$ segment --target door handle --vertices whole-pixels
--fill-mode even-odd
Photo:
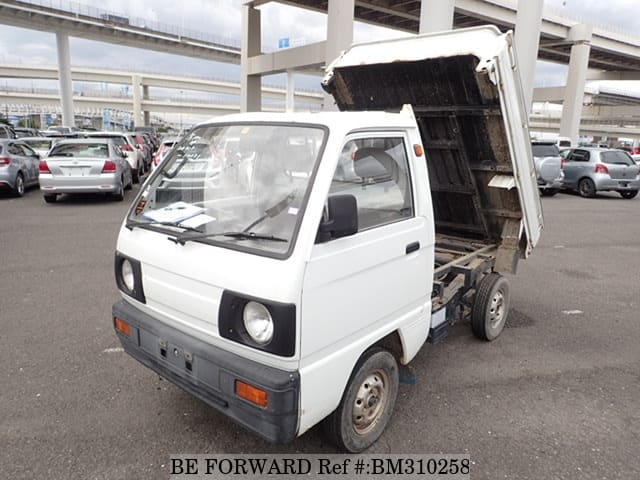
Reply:
[[[420,243],[416,241],[416,242],[411,243],[406,246],[405,252],[407,255],[420,249]]]

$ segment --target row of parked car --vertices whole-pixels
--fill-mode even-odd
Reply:
[[[532,142],[532,148],[538,180],[538,184],[542,195],[551,196],[562,190],[572,190],[587,198],[593,197],[600,191],[616,191],[625,199],[631,199],[637,196],[640,186],[640,156],[634,157],[624,150],[614,149],[603,147],[579,147],[559,149],[555,142]]]
[[[144,135],[138,132],[83,132],[80,136],[76,133],[53,136],[35,136],[19,138],[0,138],[0,190],[10,190],[15,196],[23,196],[26,188],[33,185],[39,185],[47,203],[55,202],[60,194],[85,193],[107,193],[117,200],[124,199],[124,190],[131,188],[134,183],[140,182],[142,176],[157,164],[175,142],[175,138],[168,138],[161,141],[150,135]]]
[[[126,189],[139,182],[142,176],[157,165],[176,143],[178,137],[167,137],[161,141],[149,132],[79,132],[56,130],[56,134],[47,136],[28,136],[21,138],[0,138],[0,189],[10,189],[17,196],[23,195],[27,187],[39,184],[48,203],[55,202],[60,193],[110,193],[115,199],[122,199]],[[532,148],[541,195],[552,196],[563,190],[574,190],[584,197],[593,197],[600,191],[617,191],[625,200],[636,197],[640,188],[640,155],[635,160],[627,151],[602,147],[591,147],[559,148],[556,142],[533,141]],[[14,137],[25,132],[12,132]]]

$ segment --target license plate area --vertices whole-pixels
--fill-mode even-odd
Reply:
[[[221,369],[215,364],[203,356],[194,354],[190,348],[186,347],[180,342],[170,341],[144,329],[139,329],[139,347],[159,363],[164,365],[184,378],[190,378],[192,382],[199,384],[205,384],[218,391],[220,387],[219,375]]]
[[[623,188],[628,188],[629,186],[629,182],[619,182],[619,186]]]
[[[189,352],[185,351],[181,346],[170,343],[160,339],[158,343],[160,356],[164,358],[169,363],[174,366],[185,370],[190,373],[193,372],[193,355]]]
[[[63,175],[73,177],[85,176],[89,175],[90,171],[90,167],[65,167],[61,168]]]

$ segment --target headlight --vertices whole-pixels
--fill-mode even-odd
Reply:
[[[116,283],[119,290],[125,294],[137,300],[142,303],[146,303],[143,287],[141,267],[140,261],[126,256],[116,251],[114,262],[114,270]]]
[[[125,258],[121,266],[121,273],[123,282],[125,286],[130,292],[134,292],[135,283],[133,267],[130,261]]]
[[[252,301],[249,301],[246,305],[243,312],[243,321],[245,328],[253,340],[260,345],[265,345],[272,341],[274,329],[273,321],[268,309],[260,303]]]

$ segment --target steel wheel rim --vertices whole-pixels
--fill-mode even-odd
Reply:
[[[390,390],[390,380],[388,375],[384,370],[376,369],[367,376],[360,386],[353,404],[352,419],[354,431],[359,435],[365,435],[371,432],[378,423],[383,415],[389,400]]]
[[[491,328],[494,329],[498,328],[504,319],[505,301],[505,297],[502,291],[498,290],[493,297],[489,306],[489,323]]]

